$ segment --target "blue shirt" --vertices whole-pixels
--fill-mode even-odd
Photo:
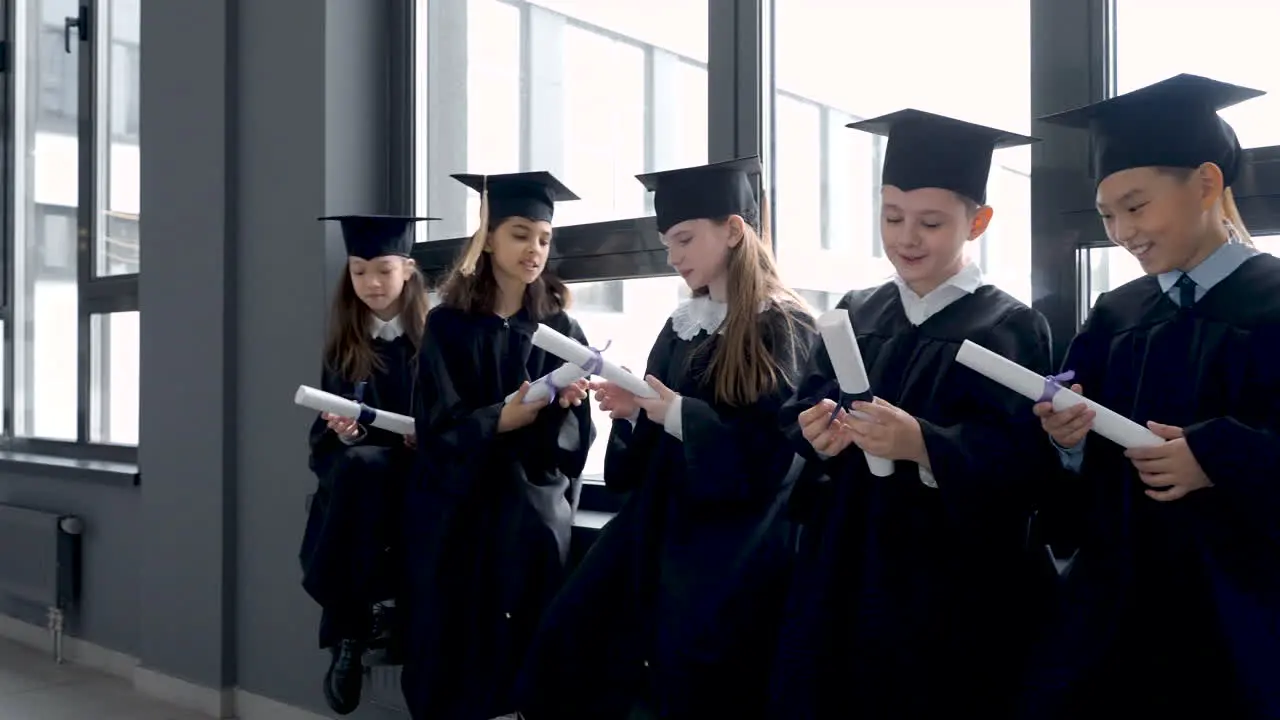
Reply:
[[[1188,275],[1195,284],[1195,298],[1197,303],[1213,287],[1234,272],[1246,261],[1260,252],[1255,248],[1239,241],[1233,229],[1229,240],[1198,265],[1189,271],[1174,270],[1159,274],[1157,278],[1163,291],[1168,295],[1173,302],[1179,303],[1179,289],[1175,286],[1184,274]],[[1085,442],[1083,441],[1071,448],[1064,448],[1054,443],[1058,450],[1064,467],[1070,470],[1079,471],[1082,461]]]

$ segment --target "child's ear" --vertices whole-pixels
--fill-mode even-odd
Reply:
[[[736,248],[743,240],[745,236],[745,221],[740,215],[732,215],[729,220],[728,225],[728,230],[729,234],[728,245],[731,248]]]
[[[969,240],[971,241],[976,239],[986,232],[994,215],[994,210],[989,206],[982,206],[976,212],[971,222]]]
[[[1201,195],[1202,209],[1206,211],[1216,205],[1225,193],[1224,178],[1221,168],[1213,163],[1204,163],[1195,171]]]

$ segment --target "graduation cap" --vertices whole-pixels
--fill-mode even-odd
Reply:
[[[636,176],[646,189],[655,193],[654,202],[658,231],[663,234],[676,224],[692,219],[715,219],[737,214],[758,221],[759,208],[750,183],[750,176],[762,174],[761,165],[757,155],[712,164],[644,174]]]
[[[536,221],[552,222],[556,202],[578,200],[578,196],[550,173],[545,171],[492,175],[468,174],[454,174],[450,176],[481,194],[481,229],[492,228],[508,217],[521,217]],[[464,249],[460,269],[465,276],[473,273],[482,251],[486,232],[477,232]]]
[[[348,255],[367,260],[390,255],[409,257],[414,241],[413,224],[420,221],[438,220],[438,218],[384,215],[356,215],[328,216],[317,218],[322,221],[339,221]]]
[[[904,109],[880,117],[851,123],[847,127],[887,137],[882,176],[882,185],[891,185],[905,191],[929,187],[950,190],[981,204],[986,203],[986,192],[994,150],[1039,142],[1037,138],[1025,136],[915,109]]]
[[[1093,138],[1093,175],[1099,182],[1115,172],[1138,167],[1170,167],[1195,168],[1207,162],[1216,163],[1223,172],[1225,185],[1230,185],[1238,176],[1242,150],[1234,130],[1216,113],[1220,110],[1266,93],[1190,74],[1181,74],[1139,89],[1094,104],[1039,118],[1048,123],[1088,130]]]
[[[487,222],[494,226],[508,217],[522,217],[535,221],[553,221],[555,202],[576,200],[580,198],[550,173],[545,171],[493,175],[465,174],[452,174],[453,178],[481,194],[487,204]]]

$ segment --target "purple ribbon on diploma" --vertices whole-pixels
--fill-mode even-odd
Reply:
[[[603,369],[603,353],[611,346],[611,339],[604,347],[598,349],[592,346],[586,348],[591,352],[591,356],[587,364],[581,368],[589,375],[599,374]],[[563,388],[557,387],[553,379],[553,373],[549,373],[538,380],[533,385],[544,384],[549,388],[548,404],[554,403],[558,395]]]
[[[1074,371],[1068,370],[1056,375],[1045,376],[1044,391],[1036,403],[1045,402],[1052,402],[1053,399],[1060,390],[1066,389],[1062,383],[1071,381],[1074,377]]]

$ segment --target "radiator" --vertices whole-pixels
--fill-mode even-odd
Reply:
[[[55,658],[60,664],[63,660],[62,645],[65,612],[78,600],[79,586],[82,521],[76,516],[48,512],[0,503],[0,595],[46,608]]]

